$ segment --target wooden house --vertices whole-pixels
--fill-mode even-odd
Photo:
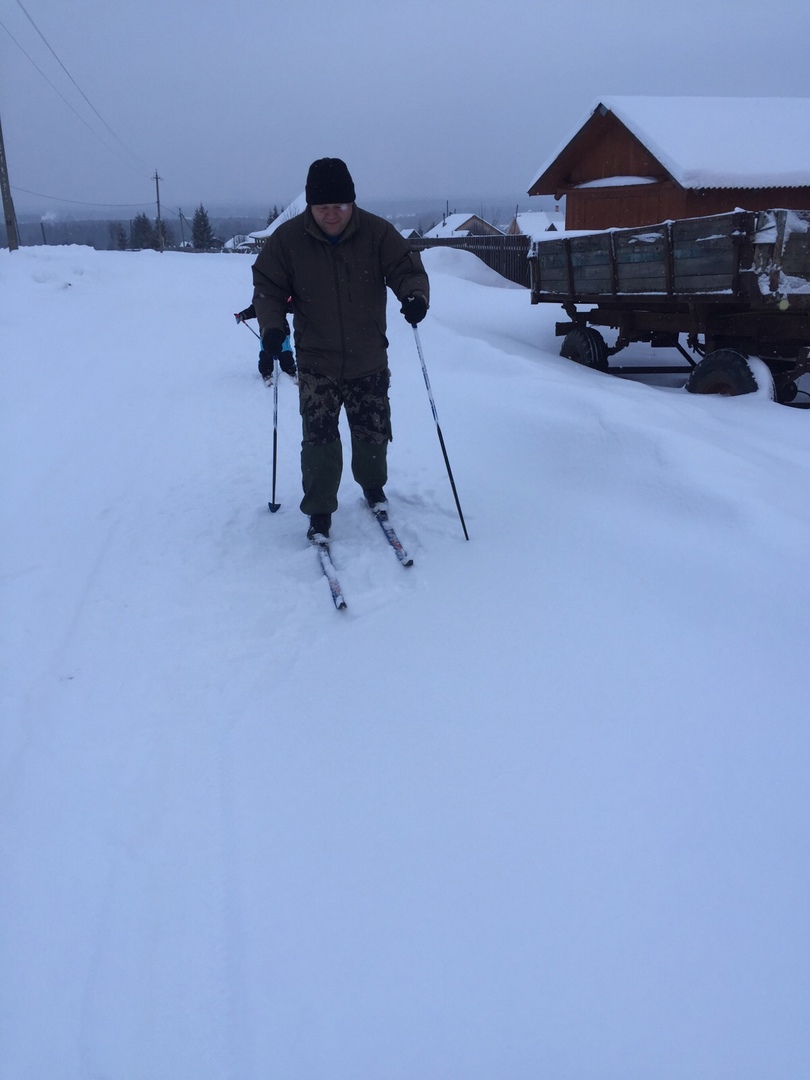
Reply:
[[[444,217],[440,223],[424,233],[424,237],[428,239],[472,236],[503,235],[502,231],[476,214],[462,213],[454,213]]]
[[[520,212],[516,213],[506,230],[506,235],[525,235],[535,238],[550,232],[561,231],[565,228],[564,215],[557,210],[555,212],[539,211]]]
[[[810,210],[810,98],[610,97],[601,100],[573,136],[541,167],[529,189],[529,195],[548,195],[566,199],[565,229],[575,230],[644,225],[668,220],[718,214],[739,208],[753,211],[774,208]]]

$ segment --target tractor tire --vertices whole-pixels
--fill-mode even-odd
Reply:
[[[560,351],[561,356],[587,367],[602,371],[608,371],[608,350],[605,340],[599,332],[590,327],[577,327],[568,332],[563,341]]]
[[[746,356],[734,349],[720,349],[706,354],[691,372],[686,383],[687,392],[699,394],[713,394],[725,396],[739,396],[758,392],[763,389],[768,390],[772,399],[774,395],[772,377],[770,377],[770,387],[763,385],[767,369],[760,361],[757,365],[757,369],[764,369],[763,375],[757,376]]]

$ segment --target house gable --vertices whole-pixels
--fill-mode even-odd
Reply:
[[[539,170],[529,190],[529,195],[552,194],[557,198],[566,197],[566,229],[587,229],[650,224],[669,219],[726,212],[737,207],[753,210],[776,208],[810,209],[810,99],[656,98],[604,98],[570,140]]]
[[[633,133],[605,106],[600,104],[580,130],[563,149],[536,177],[529,190],[530,195],[552,194],[558,199],[582,184],[614,177],[628,176],[648,178],[663,181],[672,178],[662,164],[650,153]]]

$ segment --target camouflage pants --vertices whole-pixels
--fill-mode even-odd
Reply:
[[[354,478],[362,488],[383,487],[387,480],[387,445],[391,438],[390,405],[388,395],[390,372],[386,369],[371,375],[349,380],[334,380],[322,375],[299,371],[299,399],[303,433],[301,456],[303,495],[301,509],[305,514],[332,513],[337,509],[337,493],[342,473],[343,460],[339,429],[340,410],[344,407],[351,435],[351,465]]]

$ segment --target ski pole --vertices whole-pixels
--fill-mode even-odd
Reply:
[[[275,356],[273,360],[274,367],[273,374],[273,447],[272,470],[272,498],[268,505],[271,512],[276,513],[280,508],[280,503],[276,502],[277,445],[278,411],[279,357]],[[261,341],[261,335],[248,324],[242,313],[236,313],[235,317],[236,321],[244,325]]]
[[[442,433],[421,345],[417,324],[412,324],[417,349],[434,419],[436,424],[438,437],[458,513],[466,541],[470,539],[467,530],[458,496]]]
[[[279,510],[280,504],[276,502],[276,481],[277,459],[278,395],[278,385],[280,373],[279,364],[279,356],[274,356],[273,361],[273,446],[272,471],[272,498],[268,505],[271,512],[274,513]]]

